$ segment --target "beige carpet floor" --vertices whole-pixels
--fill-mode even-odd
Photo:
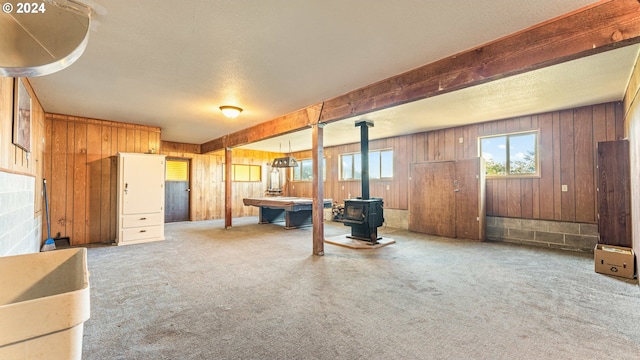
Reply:
[[[379,234],[393,238],[397,243],[374,250],[356,250],[325,243],[325,257],[312,256],[311,229],[286,230],[275,224],[258,225],[256,217],[234,219],[234,227],[225,231],[222,220],[166,224],[166,241],[136,245],[92,247],[88,251],[91,288],[91,317],[84,325],[83,359],[640,359],[640,288],[635,282],[594,273],[592,254],[578,253],[491,242],[481,243],[435,237],[382,227]],[[326,223],[326,237],[349,233],[349,228],[336,223]]]

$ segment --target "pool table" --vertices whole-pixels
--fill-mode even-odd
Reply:
[[[259,223],[263,224],[266,223],[285,222],[285,229],[292,229],[312,225],[312,208],[313,204],[311,198],[290,197],[278,196],[270,196],[272,197],[248,198],[244,198],[243,202],[245,206],[254,206],[259,207]],[[323,208],[332,208],[332,199],[324,199]]]

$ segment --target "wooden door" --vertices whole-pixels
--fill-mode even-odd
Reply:
[[[418,163],[410,165],[411,177],[409,199],[409,230],[435,235],[476,240],[484,240],[485,234],[485,170],[484,161],[480,158],[466,160]]]
[[[476,240],[483,240],[485,232],[485,224],[484,220],[485,216],[483,196],[481,192],[484,187],[482,179],[484,179],[484,170],[483,161],[480,157],[474,159],[462,160],[456,161],[454,185],[456,214],[456,237],[460,238]]]
[[[190,192],[189,159],[167,159],[166,163],[167,168],[165,182],[165,222],[189,221]]]
[[[454,190],[455,162],[449,161],[443,162],[432,162],[411,164],[410,169],[409,224],[409,230],[424,233],[442,236],[456,237],[455,211],[455,195]]]
[[[630,179],[629,144],[627,140],[598,142],[598,227],[600,236],[599,243],[626,247],[632,247],[631,226]]]

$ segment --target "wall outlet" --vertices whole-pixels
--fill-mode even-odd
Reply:
[[[568,186],[565,184],[563,184],[562,187],[562,192],[567,192],[568,190]]]

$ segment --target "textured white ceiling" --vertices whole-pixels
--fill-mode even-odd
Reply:
[[[31,80],[45,111],[86,117],[160,126],[163,140],[192,143],[202,143],[271,119],[499,38],[594,3],[588,0],[550,0],[436,1],[402,0],[394,1],[346,0],[257,1],[189,0],[185,1],[123,0],[84,0],[100,9],[94,20],[100,25],[91,34],[86,52],[74,65],[58,73]],[[244,111],[235,121],[224,118],[217,107],[225,104],[243,107]],[[487,104],[487,112],[473,118],[504,117],[506,113]],[[451,124],[467,121],[461,112],[447,115]],[[417,123],[425,129],[430,125],[420,123],[431,116],[422,115]],[[497,92],[489,86],[484,90],[488,96]],[[469,95],[477,101],[478,94]]]
[[[324,129],[324,146],[331,146],[359,141],[359,128],[355,128],[354,123],[364,119],[372,121],[375,126],[369,130],[369,139],[376,139],[424,131],[544,112],[620,100],[622,99],[636,59],[639,51],[640,45],[634,45],[499,80],[352,118],[326,125]],[[301,131],[247,145],[241,148],[275,151],[288,150],[290,141],[293,152],[311,148],[311,129]]]

